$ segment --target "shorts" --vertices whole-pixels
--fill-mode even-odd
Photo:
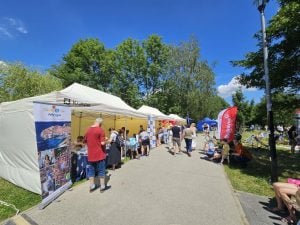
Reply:
[[[148,139],[144,140],[142,140],[142,144],[141,142],[142,146],[144,146],[150,145],[150,140]]]
[[[176,145],[177,144],[179,148],[181,147],[181,143],[180,138],[173,137],[172,141],[173,139],[173,145]]]
[[[100,177],[105,177],[105,171],[106,167],[105,163],[105,159],[102,160],[94,162],[88,162],[87,165],[87,175],[88,179],[90,177],[95,177],[96,172],[97,174],[97,176]]]

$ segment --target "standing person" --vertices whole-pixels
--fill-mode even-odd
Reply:
[[[139,139],[139,141],[141,146],[141,156],[149,156],[150,150],[150,138],[148,132],[147,132],[144,130],[142,130],[139,136],[140,141]],[[145,150],[146,148],[146,152]]]
[[[192,138],[193,132],[191,128],[190,129],[190,125],[186,125],[188,126],[183,130],[182,138],[184,138],[186,143],[186,148],[187,154],[190,158],[191,157],[192,147]]]
[[[221,155],[222,153],[221,164],[223,164],[225,158],[226,160],[227,158],[227,162],[229,165],[229,153],[230,147],[226,138],[224,138],[222,142],[224,143],[222,143],[223,145],[222,150]]]
[[[107,188],[105,182],[105,157],[106,159],[105,146],[106,142],[105,141],[105,133],[103,129],[101,127],[103,120],[102,118],[97,118],[92,126],[88,128],[87,132],[86,132],[84,141],[87,145],[88,151],[88,174],[87,174],[90,181],[90,192],[92,192],[97,188],[95,184],[95,175],[97,172],[97,174],[100,179],[100,192],[104,192]]]
[[[197,129],[195,123],[192,123],[190,127],[190,129],[191,129],[193,133],[192,138],[192,150],[195,150],[196,148],[196,135]]]
[[[164,144],[168,144],[168,130],[166,124],[163,128],[163,140]]]
[[[144,130],[143,125],[140,125],[139,128],[139,134]]]
[[[209,129],[210,131],[209,126],[207,123],[204,123],[203,126],[203,130],[205,133],[205,135],[209,136]]]
[[[172,129],[173,125],[171,123],[170,126],[168,130],[168,146],[169,150],[172,149],[172,144],[173,136]]]
[[[161,126],[157,129],[157,146],[160,146],[161,144],[162,139],[163,135],[163,130]]]
[[[289,144],[291,147],[291,153],[294,154],[295,152],[295,148],[297,144],[296,138],[297,136],[296,130],[296,126],[294,124],[293,127],[292,125],[288,131]]]
[[[117,142],[117,138],[122,138],[118,135],[120,135],[115,129],[111,128],[109,129],[110,133],[110,137],[108,141],[108,143],[110,143],[109,153],[107,163],[108,166],[112,166],[112,170],[115,170],[116,166],[121,162],[121,146],[118,146]]]
[[[171,129],[173,136],[172,135],[173,147],[173,154],[180,153],[181,151],[181,130],[180,125],[179,127],[177,122],[174,124],[176,125],[171,128]]]

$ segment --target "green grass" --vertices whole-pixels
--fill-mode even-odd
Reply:
[[[22,188],[18,187],[11,183],[5,180],[0,178],[0,200],[16,206],[18,210],[23,211],[41,202],[41,196],[37,194],[33,193]],[[15,210],[9,207],[0,204],[0,222],[16,214]]]
[[[251,152],[253,156],[253,160],[249,163],[247,168],[242,168],[242,169],[237,166],[225,166],[225,170],[229,178],[234,189],[237,190],[255,194],[259,195],[272,197],[274,194],[273,190],[270,184],[270,177],[271,171],[269,155],[269,150],[265,147],[260,149],[256,149],[251,146],[243,145]],[[291,155],[289,149],[277,147],[277,153],[278,175],[278,180],[284,182],[290,177],[296,178],[300,178],[300,154]],[[247,133],[242,135],[246,138],[252,134]]]

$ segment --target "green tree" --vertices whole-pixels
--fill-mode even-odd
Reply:
[[[62,89],[62,84],[60,80],[53,76],[48,74],[49,73],[43,74],[35,69],[29,68],[20,63],[4,63],[6,64],[1,64],[0,69],[0,102],[9,101],[30,97],[43,94],[48,93],[52,91]]]
[[[238,89],[232,96],[232,101],[234,106],[237,106],[238,110],[237,117],[237,125],[238,129],[239,129],[245,126],[245,124],[249,121],[250,116],[251,112],[249,112],[249,105],[248,101],[245,100],[245,97],[241,89]],[[249,125],[248,123],[247,125]],[[248,121],[247,120],[248,118]]]
[[[299,108],[300,102],[300,96],[299,94],[277,93],[273,95],[273,100],[274,120],[274,124],[284,124],[285,126],[289,126],[293,124],[294,122],[294,114],[296,109]],[[263,125],[267,124],[266,114],[267,116],[266,107],[266,102],[265,98],[262,98],[260,102],[254,107],[254,120],[256,124],[260,124]]]
[[[137,108],[141,105],[141,97],[142,99],[141,91],[139,88],[139,80],[146,75],[146,58],[144,50],[140,43],[136,40],[129,38],[118,45],[115,52],[116,58],[117,73],[114,77],[113,84],[113,93],[119,96],[126,102],[130,105]]]
[[[166,102],[163,103],[163,107],[165,107],[165,111],[169,113],[176,113],[185,116],[189,113],[189,116],[196,120],[207,116],[212,116],[216,114],[215,109],[214,100],[217,99],[216,95],[216,91],[214,87],[215,81],[215,76],[211,68],[206,61],[200,61],[200,50],[198,41],[195,37],[191,37],[187,42],[183,42],[176,46],[170,46],[170,54],[165,72],[166,75],[162,93],[164,93]]]
[[[298,93],[300,86],[300,69],[299,65],[300,51],[300,4],[299,0],[279,0],[281,8],[270,21],[266,31],[267,33],[267,38],[269,54],[269,72],[271,89],[275,92],[287,91],[291,93]],[[241,74],[239,81],[248,87],[256,87],[261,89],[265,89],[263,62],[263,55],[261,39],[261,34],[260,32],[255,35],[255,37],[258,41],[258,51],[247,53],[245,59],[232,62],[234,66],[239,66],[245,68],[248,72]]]
[[[106,51],[104,44],[97,39],[87,39],[83,40],[80,40],[72,46],[71,50],[67,54],[63,56],[62,62],[58,65],[54,65],[50,70],[51,74],[61,79],[65,87],[75,82],[83,84],[93,88],[106,91],[110,91],[111,85],[111,80],[112,76],[115,71],[114,56],[111,51]]]
[[[142,44],[143,48],[145,52],[146,60],[146,72],[141,74],[139,81],[140,86],[146,97],[145,99],[147,103],[149,97],[157,92],[161,90],[162,86],[163,74],[169,53],[169,47],[163,43],[161,37],[157,35],[150,35]]]

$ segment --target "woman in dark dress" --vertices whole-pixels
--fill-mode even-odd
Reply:
[[[112,128],[109,129],[110,133],[110,138],[109,140],[110,146],[108,155],[107,166],[111,166],[114,171],[116,167],[121,161],[121,151],[120,146],[117,145],[116,141],[118,137],[118,132]]]

